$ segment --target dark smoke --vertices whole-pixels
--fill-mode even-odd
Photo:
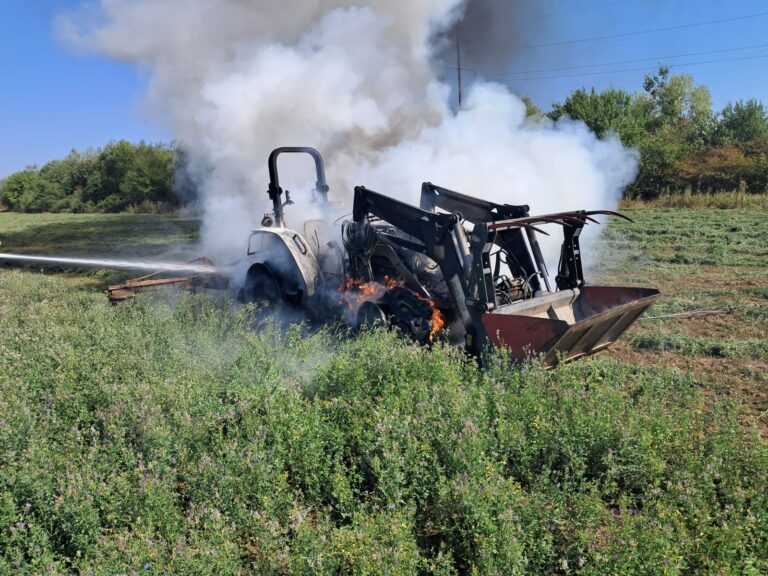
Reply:
[[[437,59],[439,67],[443,68],[445,81],[456,88],[457,80],[457,42],[461,53],[462,80],[465,91],[475,80],[506,73],[511,67],[530,61],[532,56],[526,46],[539,42],[546,31],[549,20],[546,15],[554,8],[553,0],[534,2],[527,0],[468,0],[463,17],[448,31],[438,37],[439,50]]]

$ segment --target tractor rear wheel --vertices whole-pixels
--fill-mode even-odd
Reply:
[[[256,303],[268,309],[274,309],[280,306],[283,302],[283,296],[279,281],[269,268],[263,265],[255,265],[248,272],[245,283],[242,289],[242,300],[246,303]]]

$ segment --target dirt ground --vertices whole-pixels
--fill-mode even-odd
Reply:
[[[756,422],[764,437],[768,437],[768,240],[768,210],[678,210],[644,209],[628,211],[637,223],[614,222],[609,225],[600,244],[595,283],[656,287],[663,293],[657,303],[605,354],[622,362],[674,369],[691,374],[711,393],[725,395],[742,404],[745,419]]]

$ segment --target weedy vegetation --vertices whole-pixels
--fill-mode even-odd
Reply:
[[[107,277],[48,275],[0,267],[0,574],[581,574],[766,574],[768,567],[768,451],[758,413],[760,375],[733,373],[740,386],[713,378],[712,362],[765,364],[766,290],[764,217],[751,211],[718,211],[632,210],[638,226],[611,223],[600,258],[614,263],[604,276],[640,285],[660,285],[666,296],[647,315],[660,316],[707,308],[728,308],[728,314],[641,322],[613,352],[549,370],[512,367],[502,353],[489,357],[483,371],[456,350],[440,344],[427,351],[380,330],[352,337],[340,328],[275,327],[251,306],[236,307],[200,294],[174,294],[140,298],[126,306],[111,306],[95,287]],[[35,220],[41,244],[71,217],[73,230],[114,216],[55,216],[57,223]],[[14,248],[29,233],[20,228],[0,235],[4,246]],[[114,237],[114,248],[153,237],[139,232]],[[172,252],[187,237],[181,224],[164,249]],[[171,217],[123,216],[161,223]],[[152,249],[162,251],[160,234]]]
[[[631,198],[626,198],[621,202],[622,208],[676,208],[703,209],[707,208],[726,209],[741,208],[764,209],[768,208],[768,194],[749,194],[744,191],[736,190],[729,192],[724,191],[708,193],[698,193],[688,188],[682,191],[674,192],[669,189],[653,199]]]

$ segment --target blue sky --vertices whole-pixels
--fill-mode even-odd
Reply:
[[[580,42],[585,39],[744,17],[768,11],[768,0],[553,0],[541,9],[531,0],[524,25],[529,32],[515,51],[486,45],[480,37],[463,41],[463,67],[476,67],[481,74],[507,83],[516,92],[530,95],[536,104],[546,109],[577,87],[604,89],[611,86],[640,91],[644,72],[653,70],[658,61],[673,64],[673,71],[693,75],[696,81],[710,87],[716,110],[728,101],[753,97],[768,103],[768,15],[699,26]],[[52,28],[55,16],[80,4],[80,0],[0,0],[0,177],[31,164],[40,164],[66,154],[69,150],[96,147],[114,139],[162,141],[172,136],[141,119],[141,109],[143,78],[130,66],[75,52],[57,41]],[[499,56],[492,65],[477,63],[476,54],[496,50]],[[555,68],[566,70],[518,75],[525,70],[547,70]],[[729,60],[689,66],[683,64],[713,60]],[[576,68],[595,64],[610,64],[594,68]],[[641,62],[623,62],[647,58]]]
[[[55,15],[80,4],[75,0],[0,0],[0,154],[0,177],[31,164],[40,164],[65,155],[73,148],[82,150],[103,145],[113,139],[161,141],[170,137],[142,120],[139,113],[143,89],[139,76],[130,66],[79,53],[57,42],[52,28]]]
[[[716,111],[729,101],[753,97],[768,103],[768,0],[576,0],[555,0],[544,10],[546,14],[539,18],[530,17],[525,20],[531,31],[521,41],[524,47],[512,52],[504,50],[505,62],[479,68],[484,76],[506,82],[515,93],[527,94],[541,107],[548,109],[553,101],[560,101],[575,88],[583,87],[601,90],[612,86],[641,92],[645,71],[653,71],[660,62],[672,65],[673,73],[691,74],[696,82],[710,87]],[[493,48],[483,46],[482,40],[468,39],[462,66],[474,67],[472,50],[482,53]],[[533,74],[509,74],[531,70],[547,70],[573,68]],[[681,26],[689,27],[648,33],[633,33]],[[614,35],[624,36],[581,42],[580,40]],[[620,62],[607,66],[584,68],[578,66]],[[759,17],[741,18],[762,13]],[[715,21],[719,23],[696,25]]]

